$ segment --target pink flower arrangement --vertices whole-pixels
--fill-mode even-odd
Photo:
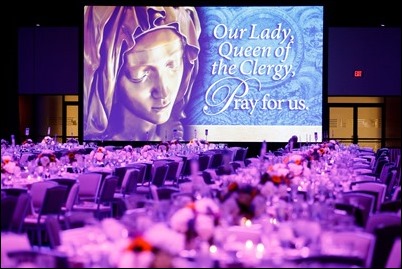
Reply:
[[[277,163],[269,165],[266,169],[266,172],[261,175],[261,179],[260,183],[264,184],[269,181],[273,182],[275,186],[276,185],[283,185],[290,186],[292,183],[296,185],[301,177],[306,177],[310,175],[310,170],[308,167],[308,158],[302,155],[298,154],[290,154],[284,157],[283,163]]]
[[[53,139],[49,136],[46,136],[42,139],[41,144],[48,145],[54,145],[55,143]]]
[[[14,174],[15,170],[19,168],[16,162],[14,161],[12,156],[8,155],[3,155],[1,159],[1,173],[4,174]]]
[[[166,224],[159,223],[152,226],[141,234],[135,235],[128,239],[118,243],[111,254],[111,263],[118,268],[173,268],[173,257],[179,253],[180,251],[184,249],[184,239],[183,235],[176,232],[168,227]]]
[[[250,220],[261,215],[262,213],[261,209],[262,209],[261,205],[265,205],[264,201],[264,197],[262,196],[258,185],[253,185],[250,183],[240,183],[236,181],[233,181],[228,184],[226,189],[221,193],[219,198],[223,204],[223,208],[227,211],[226,213],[232,218],[234,223],[239,224],[240,219],[248,219]]]
[[[104,165],[106,160],[109,153],[107,149],[104,147],[100,146],[98,147],[90,153],[90,159],[93,159],[96,165]]]
[[[53,150],[45,150],[41,150],[43,151],[38,155],[37,160],[38,167],[39,166],[47,167],[51,162],[57,162],[58,160]]]
[[[215,227],[219,224],[220,209],[218,205],[215,201],[209,198],[203,198],[188,204],[182,208],[177,210],[170,218],[170,227],[174,230],[185,235],[187,243],[190,243],[194,238],[199,237],[203,240],[207,241],[212,239],[214,232]]]

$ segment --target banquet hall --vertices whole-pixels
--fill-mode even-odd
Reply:
[[[400,118],[401,68],[400,16],[388,0],[376,5],[358,1],[351,5],[321,1],[270,1],[249,6],[203,3],[148,6],[150,3],[123,1],[116,2],[105,1],[96,2],[63,1],[51,6],[43,1],[11,4],[16,13],[5,30],[8,36],[3,97],[1,139],[1,183],[2,202],[1,267],[83,268],[92,267],[119,268],[313,268],[317,267],[366,268],[401,268],[400,222],[401,130]]]

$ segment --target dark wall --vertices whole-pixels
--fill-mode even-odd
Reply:
[[[328,96],[401,96],[401,28],[376,27],[364,28],[338,28],[328,28]],[[361,77],[355,77],[354,72],[358,70],[362,71]]]
[[[24,27],[19,29],[18,49],[18,90],[20,94],[79,94],[79,66],[78,62],[80,57],[79,50],[79,29],[76,27],[41,27]]]

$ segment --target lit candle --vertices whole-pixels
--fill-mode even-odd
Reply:
[[[248,250],[252,249],[254,246],[254,244],[252,240],[246,240],[245,244],[245,248]]]
[[[212,258],[214,258],[218,257],[218,249],[216,245],[212,245],[209,247],[209,251]]]
[[[264,255],[265,248],[263,244],[262,243],[258,243],[256,247],[256,256],[258,259],[262,259]]]

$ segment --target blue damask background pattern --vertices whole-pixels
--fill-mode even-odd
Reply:
[[[201,51],[199,57],[200,68],[193,89],[190,102],[185,112],[187,116],[183,125],[318,125],[322,125],[323,79],[322,61],[323,57],[323,7],[319,6],[309,7],[305,6],[289,7],[208,7],[197,8],[202,30],[200,38]],[[278,68],[278,74],[268,67]],[[264,53],[270,49],[270,54]]]

